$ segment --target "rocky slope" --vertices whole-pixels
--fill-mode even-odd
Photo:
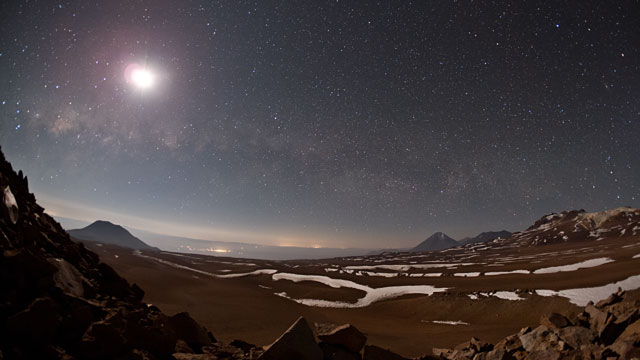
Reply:
[[[68,230],[68,234],[73,238],[82,241],[90,241],[116,245],[139,250],[151,250],[156,248],[150,246],[138,238],[134,236],[127,230],[121,226],[107,221],[98,220],[84,228]]]
[[[525,328],[493,345],[474,338],[451,349],[434,349],[434,355],[449,359],[499,360],[506,359],[640,359],[640,301],[625,298],[625,294],[621,291],[598,303],[587,305],[584,310],[571,318],[555,313],[542,316],[538,328]]]
[[[634,237],[640,234],[640,209],[623,207],[604,211],[588,213],[583,210],[577,210],[545,215],[524,231],[515,233],[506,240],[498,239],[493,243],[515,246],[536,246],[570,242],[587,241],[597,241],[610,238]]]
[[[462,239],[458,241],[462,245],[470,244],[483,243],[499,238],[505,239],[511,236],[512,234],[511,232],[504,230],[500,231],[483,232],[476,236]]]
[[[0,300],[0,359],[170,359],[176,351],[201,352],[203,346],[216,347],[215,338],[185,313],[167,316],[158,309],[141,302],[144,292],[135,285],[131,285],[107,265],[101,262],[97,255],[72,240],[56,221],[43,212],[43,208],[37,205],[34,195],[29,192],[27,179],[20,173],[16,174],[0,151],[0,189],[3,193],[0,208],[0,285]],[[243,349],[233,348],[235,352],[245,353]]]

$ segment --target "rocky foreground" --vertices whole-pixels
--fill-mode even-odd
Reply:
[[[155,307],[142,302],[144,293],[138,286],[130,284],[81,244],[73,242],[59,224],[44,212],[28,189],[27,179],[20,173],[16,174],[0,151],[0,190],[2,197],[0,204],[0,285],[0,359],[346,359],[404,359],[399,355],[367,343],[367,337],[351,325],[310,325],[301,317],[272,344],[263,348],[238,340],[225,344],[218,342],[215,337],[186,313],[168,316]],[[570,319],[558,314],[543,316],[540,326],[534,329],[526,328],[494,345],[475,339],[451,349],[434,349],[434,355],[426,355],[421,359],[557,359],[562,358],[585,359],[628,359],[640,357],[640,304],[619,293],[595,305],[588,305],[582,313]]]

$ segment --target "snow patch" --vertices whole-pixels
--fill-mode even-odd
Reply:
[[[596,302],[607,298],[611,294],[617,292],[619,287],[624,291],[634,290],[640,288],[640,275],[635,275],[614,283],[612,283],[597,287],[585,288],[569,289],[556,291],[552,290],[535,290],[536,294],[540,296],[559,296],[567,298],[572,303],[579,306],[586,306],[589,301]]]
[[[530,271],[526,270],[514,270],[512,271],[502,271],[490,272],[486,272],[485,275],[489,276],[493,276],[511,274],[530,274]]]
[[[478,277],[480,274],[480,272],[468,272],[466,273],[454,273],[454,276],[459,277]]]
[[[437,292],[442,292],[447,290],[447,288],[438,288],[433,286],[427,285],[392,286],[390,287],[374,288],[356,283],[352,281],[341,279],[334,279],[326,276],[314,275],[307,275],[288,273],[277,273],[272,275],[273,281],[286,280],[295,282],[308,281],[312,281],[320,283],[333,288],[350,288],[366,292],[365,296],[361,298],[355,303],[351,303],[339,301],[332,301],[316,299],[295,299],[290,297],[285,293],[277,293],[276,295],[283,297],[304,305],[317,307],[340,308],[358,308],[365,307],[379,301],[398,297],[403,295],[414,294],[431,295]]]
[[[524,300],[524,299],[514,292],[506,291],[496,291],[496,292],[492,294],[492,295],[501,299],[513,301]]]
[[[430,263],[426,264],[397,264],[375,265],[367,265],[347,266],[343,268],[345,271],[350,270],[372,270],[381,269],[395,271],[407,271],[413,268],[418,269],[443,268],[448,268],[462,266],[466,266],[475,265],[475,263]]]
[[[430,322],[437,324],[452,325],[471,325],[468,323],[463,321],[457,320],[458,321],[442,320],[434,320]],[[423,320],[422,322],[428,322]]]
[[[197,273],[215,278],[236,278],[263,274],[272,275],[278,271],[274,269],[259,269],[251,272],[243,273],[235,273],[220,275],[222,274],[216,274],[182,265],[178,264],[165,260],[157,258],[150,256],[144,255],[139,251],[136,250],[132,253],[137,256],[150,259],[169,266],[180,269],[191,271]]]
[[[551,267],[537,269],[532,273],[537,274],[544,274],[560,272],[564,272],[573,271],[584,268],[589,268],[598,266],[615,261],[609,258],[596,258],[573,264]]]

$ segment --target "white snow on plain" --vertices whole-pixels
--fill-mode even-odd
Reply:
[[[458,321],[440,320],[434,320],[430,322],[437,324],[452,325],[471,325],[468,323],[463,321],[457,320]]]
[[[375,265],[367,265],[347,266],[343,268],[346,270],[371,270],[382,269],[396,271],[407,271],[413,268],[417,269],[444,268],[463,266],[475,265],[475,263],[430,263],[428,264],[397,264]]]
[[[512,271],[504,271],[490,272],[486,272],[485,275],[489,276],[493,276],[511,274],[530,274],[530,271],[526,270],[514,270]]]
[[[459,277],[478,277],[480,274],[480,272],[468,272],[466,273],[454,273],[454,276]]]
[[[567,298],[570,302],[579,306],[585,306],[590,301],[596,302],[600,300],[605,299],[611,294],[617,292],[618,288],[620,288],[625,291],[634,290],[640,288],[640,275],[635,275],[614,283],[612,283],[597,287],[572,289],[561,290],[557,291],[551,290],[536,290],[536,294],[540,296],[559,296]]]
[[[478,300],[478,295],[472,294],[468,294],[468,297],[473,300]]]
[[[574,271],[583,268],[589,268],[598,266],[615,261],[609,258],[596,258],[573,264],[552,267],[542,268],[533,271],[534,274],[544,274],[560,272]]]
[[[514,301],[521,300],[525,300],[519,296],[515,292],[505,291],[496,291],[496,292],[491,295],[501,299]]]
[[[274,281],[283,280],[287,280],[295,282],[306,281],[314,281],[328,286],[334,288],[350,288],[366,292],[365,296],[361,298],[355,303],[351,303],[339,301],[332,301],[316,299],[294,299],[283,293],[275,294],[307,306],[338,308],[356,308],[365,307],[379,301],[398,297],[403,295],[416,294],[432,295],[433,293],[446,291],[448,288],[439,288],[428,285],[419,285],[397,286],[374,288],[356,283],[352,281],[341,279],[334,279],[326,276],[314,275],[307,275],[288,273],[276,273],[271,276]]]
[[[637,254],[633,256],[632,259],[640,258],[640,254]]]
[[[441,273],[411,273],[410,272],[409,277],[439,277],[443,274]]]
[[[223,274],[225,275],[211,273],[209,272],[197,269],[174,263],[166,260],[144,255],[139,251],[134,251],[133,254],[140,257],[151,259],[160,263],[176,268],[190,271],[198,273],[204,275],[216,278],[235,278],[248,276],[255,275],[259,275],[263,274],[272,275],[278,271],[274,269],[260,269],[250,272],[245,273],[241,273]]]

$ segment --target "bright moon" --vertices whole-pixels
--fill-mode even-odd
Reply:
[[[151,88],[155,82],[155,78],[153,73],[148,69],[137,64],[132,64],[126,67],[125,73],[125,77],[127,82],[131,83],[138,88],[142,89],[142,90]]]

